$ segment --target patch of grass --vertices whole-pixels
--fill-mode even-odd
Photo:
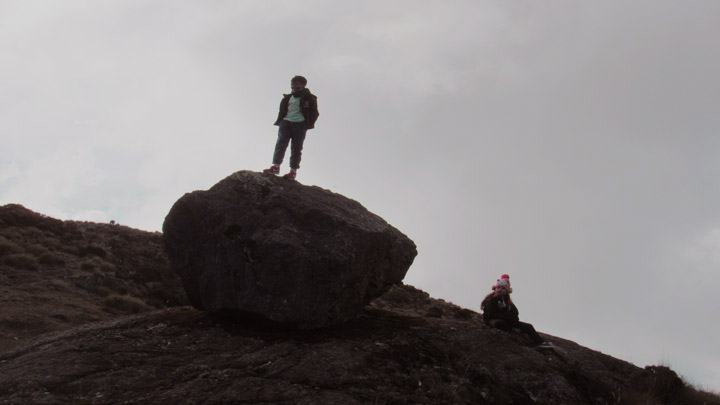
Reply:
[[[82,262],[80,266],[81,269],[87,271],[92,271],[99,267],[98,260],[96,259],[90,259],[92,260],[87,260]]]
[[[30,270],[37,270],[39,266],[37,258],[31,255],[23,253],[18,254],[14,254],[6,255],[3,259],[4,264],[12,267]]]
[[[186,296],[183,292],[176,289],[174,285],[169,285],[158,283],[148,283],[148,304],[157,308],[161,308],[184,305],[189,305]]]
[[[48,285],[52,290],[59,291],[68,291],[72,288],[70,284],[66,283],[68,282],[64,280],[54,279],[52,279],[48,281]]]
[[[69,244],[63,244],[59,249],[60,252],[67,253],[76,256],[81,256],[79,253],[79,248],[76,246]]]
[[[161,271],[157,268],[153,266],[146,265],[139,268],[137,272],[134,274],[134,278],[138,281],[145,282],[149,282],[158,281],[162,279],[162,275]]]
[[[46,238],[42,238],[39,242],[42,246],[44,246],[50,250],[54,251],[58,251],[62,249],[63,244],[60,240],[54,237],[44,237]]]
[[[138,313],[153,310],[153,308],[149,306],[139,299],[128,295],[111,294],[105,298],[104,302],[107,307],[126,313]]]
[[[86,260],[81,263],[81,269],[85,271],[110,273],[115,271],[115,266],[97,257],[93,257]]]
[[[650,405],[659,404],[671,405],[692,404],[720,405],[720,396],[713,393],[699,390],[679,377],[673,370],[666,366],[646,366],[644,373],[633,381],[629,389],[619,391],[616,395],[616,404],[622,405],[639,404],[646,404]]]
[[[0,237],[0,257],[10,254],[21,253],[22,249],[18,246],[12,242],[3,237]]]
[[[37,244],[28,244],[24,246],[24,248],[25,252],[33,255],[37,257],[39,257],[50,252],[47,248],[41,245]]]
[[[103,286],[88,286],[87,289],[90,292],[101,297],[109,297],[109,296],[114,294],[116,292],[111,289],[107,287]],[[117,296],[121,296],[123,295],[119,295]]]
[[[42,236],[43,232],[41,230],[34,226],[25,226],[27,227],[23,227],[19,228],[19,233],[26,239],[36,239],[41,236]]]
[[[65,264],[65,262],[62,257],[54,253],[48,251],[47,253],[42,254],[39,258],[39,263],[43,265],[50,266],[61,266]]]
[[[96,256],[100,258],[107,258],[107,253],[103,248],[96,246],[88,245],[78,249],[78,255],[83,257],[88,256]]]
[[[684,403],[711,405],[720,405],[720,393],[709,391],[711,390],[704,390],[688,382],[682,377],[680,377],[683,382],[685,388],[683,398]]]
[[[107,277],[101,273],[93,271],[93,275],[74,277],[72,281],[74,285],[83,289],[97,296],[105,297],[112,294],[125,295],[128,293],[127,285],[121,280],[111,277]]]

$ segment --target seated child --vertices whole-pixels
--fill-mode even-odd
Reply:
[[[509,296],[512,291],[508,275],[504,273],[492,288],[494,291],[486,296],[481,307],[483,311],[483,318],[487,326],[488,325],[502,330],[509,331],[516,329],[527,335],[540,347],[552,347],[551,343],[543,340],[539,335],[531,324],[519,321],[519,311]]]

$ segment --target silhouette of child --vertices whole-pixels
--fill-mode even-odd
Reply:
[[[290,171],[282,177],[295,180],[300,164],[303,146],[307,130],[313,129],[318,118],[317,97],[306,87],[307,79],[301,76],[296,76],[291,79],[291,93],[283,95],[280,105],[278,117],[274,125],[279,126],[278,135],[274,152],[272,166],[262,172],[276,175],[280,174],[280,166],[283,161],[287,147],[291,141]]]
[[[510,284],[509,275],[503,274],[492,287],[493,292],[487,295],[483,301],[481,307],[483,311],[483,317],[485,324],[505,331],[509,331],[516,330],[529,336],[533,342],[541,347],[552,347],[551,343],[543,340],[539,335],[531,324],[519,321],[519,311],[511,299],[509,294],[513,292]]]

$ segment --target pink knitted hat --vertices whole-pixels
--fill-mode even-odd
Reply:
[[[507,288],[509,293],[512,293],[512,290],[510,282],[509,275],[508,274],[504,274],[498,279],[497,280],[495,285],[493,285],[492,289],[495,290],[495,288],[499,286],[503,286]]]

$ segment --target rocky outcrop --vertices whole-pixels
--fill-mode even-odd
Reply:
[[[92,404],[143,403],[388,404],[681,404],[720,404],[720,396],[696,391],[665,366],[640,368],[561,338],[543,335],[555,345],[555,350],[536,349],[528,338],[484,326],[480,314],[438,299],[410,286],[397,285],[362,309],[357,317],[339,326],[311,330],[280,330],[263,328],[226,316],[204,312],[185,306],[131,315],[134,301],[145,311],[157,302],[184,296],[179,276],[170,271],[163,255],[161,235],[118,226],[52,220],[18,206],[0,206],[0,404],[73,403]],[[105,297],[100,296],[113,288],[122,289]],[[58,260],[42,259],[52,253]]]
[[[258,329],[228,318],[184,307],[115,319],[43,336],[0,356],[0,403],[246,403],[291,404],[599,404],[616,403],[618,387],[624,391],[643,370],[632,365],[561,339],[549,337],[556,346],[555,352],[533,348],[529,340],[486,327],[477,313],[437,300],[410,286],[396,286],[343,325],[308,331],[281,331]]]
[[[527,338],[485,327],[479,314],[444,302],[410,286],[393,286],[390,291],[362,310],[358,316],[342,325],[316,330],[283,331],[260,329],[228,318],[183,307],[118,318],[41,336],[0,356],[0,403],[86,403],[103,404],[132,403],[173,404],[177,403],[334,404],[663,404],[671,403],[718,404],[720,397],[696,392],[684,384],[670,370],[654,367],[643,369],[560,338],[544,336],[555,344],[555,350],[535,349]]]
[[[409,238],[355,201],[324,189],[265,174],[243,171],[233,174],[206,191],[196,191],[185,195],[176,202],[167,216],[163,226],[165,246],[172,266],[180,275],[190,301],[196,308],[213,312],[231,310],[288,326],[306,329],[341,323],[353,318],[368,303],[402,280],[417,253],[415,245]]]

